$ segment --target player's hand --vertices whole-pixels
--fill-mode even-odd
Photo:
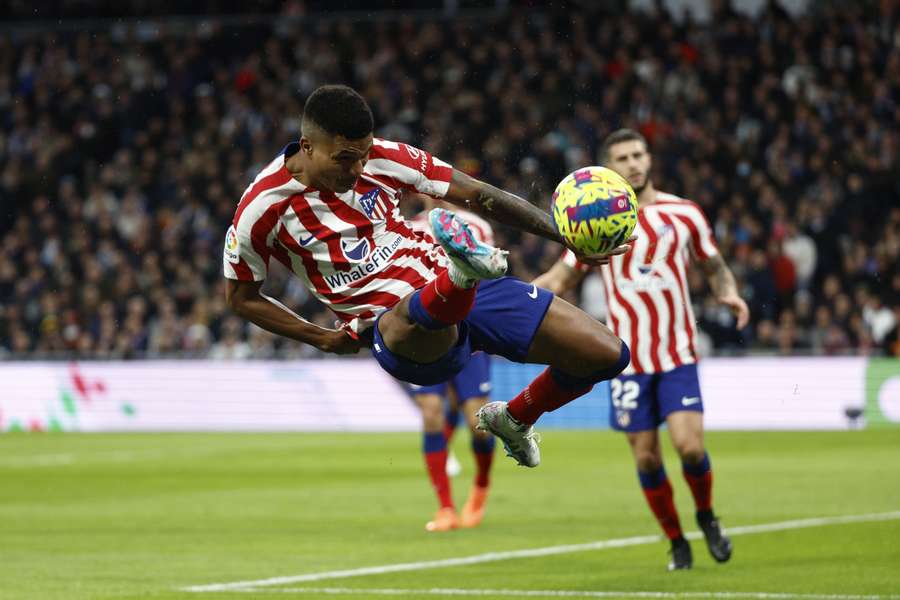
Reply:
[[[352,336],[349,330],[344,328],[333,330],[328,330],[323,338],[317,346],[321,351],[341,355],[354,354],[364,347],[364,343],[358,338]]]
[[[736,328],[740,330],[744,328],[748,323],[750,314],[749,309],[745,301],[741,297],[736,294],[731,294],[717,297],[718,302],[728,307],[736,319]]]
[[[611,257],[624,254],[631,250],[633,242],[637,239],[637,235],[632,235],[623,244],[604,254],[584,255],[574,251],[578,260],[582,263],[594,266],[599,266],[609,264]]]

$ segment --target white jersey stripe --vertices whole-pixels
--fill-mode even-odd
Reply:
[[[608,304],[608,324],[630,347],[633,359],[624,374],[647,373],[670,370],[678,366],[696,362],[695,336],[697,328],[689,294],[687,274],[688,265],[693,258],[705,260],[718,253],[713,234],[703,213],[695,203],[658,191],[657,202],[643,206],[635,232],[638,237],[629,255],[613,257],[608,267],[601,268]],[[561,260],[581,271],[586,267],[568,254]]]

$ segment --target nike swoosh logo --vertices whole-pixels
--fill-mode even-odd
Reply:
[[[527,294],[530,298],[535,299],[537,298],[538,294],[538,288],[533,283],[533,290]]]
[[[681,400],[683,406],[688,406],[696,404],[700,402],[700,397],[688,397],[684,396]]]
[[[300,245],[305,247],[306,246],[315,239],[315,235],[310,235],[310,236],[304,239],[300,239],[299,242]]]

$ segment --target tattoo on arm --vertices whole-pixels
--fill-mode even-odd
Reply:
[[[737,294],[737,285],[734,276],[726,264],[722,256],[717,254],[702,263],[705,272],[710,286],[714,294],[719,297],[728,295]]]
[[[482,183],[474,200],[468,202],[473,210],[490,219],[557,242],[561,242],[561,238],[556,231],[550,215],[527,201],[519,197],[494,187],[488,184]]]

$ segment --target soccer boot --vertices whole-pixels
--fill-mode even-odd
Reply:
[[[691,569],[692,565],[692,552],[689,542],[683,537],[671,541],[671,550],[670,548],[671,559],[668,565],[668,570],[670,571]]]
[[[515,459],[520,466],[535,467],[540,464],[540,451],[538,445],[539,438],[531,425],[519,423],[508,414],[507,407],[507,402],[495,401],[486,404],[478,410],[477,415],[478,422],[477,426],[479,430],[491,432],[503,442],[507,455]]]
[[[451,530],[459,527],[459,517],[453,507],[445,507],[439,509],[432,520],[426,523],[425,529],[430,532],[442,532]]]
[[[501,250],[480,242],[475,238],[467,223],[451,212],[440,208],[435,208],[429,212],[429,222],[436,240],[456,267],[468,278],[473,280],[496,279],[505,275],[507,268],[507,251]]]
[[[697,513],[697,523],[703,533],[709,551],[714,560],[720,563],[726,562],[731,558],[732,552],[732,544],[730,539],[722,533],[719,521],[711,511]]]
[[[460,518],[460,526],[464,528],[472,528],[478,526],[483,519],[488,495],[489,487],[482,487],[477,485],[473,485],[466,503],[463,508]]]

